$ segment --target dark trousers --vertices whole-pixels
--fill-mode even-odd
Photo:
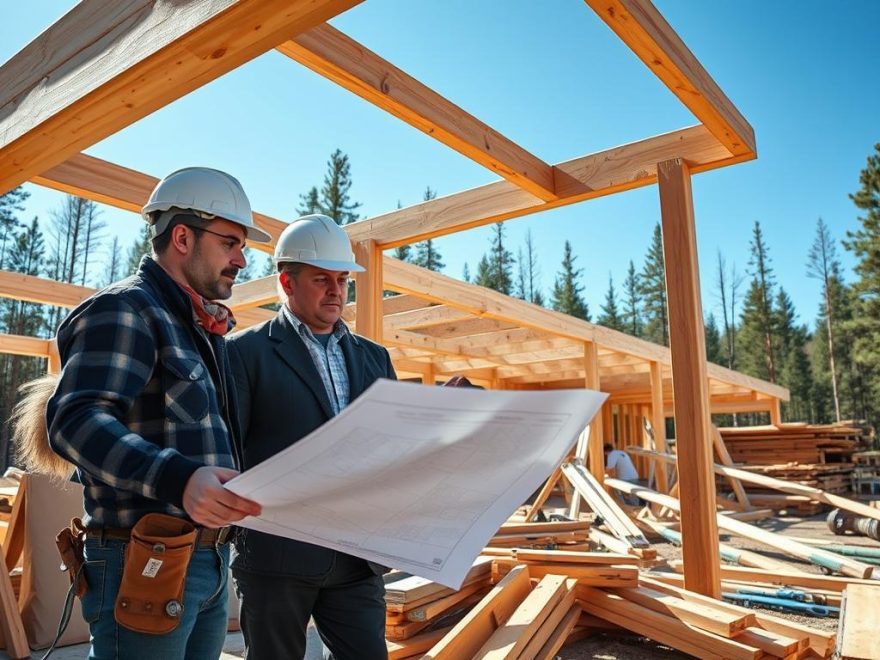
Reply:
[[[364,560],[337,551],[329,571],[315,577],[265,575],[234,569],[233,575],[240,604],[239,619],[246,646],[246,659],[253,660],[302,659],[305,654],[309,617],[313,617],[319,634],[334,660],[386,660],[384,583],[382,577],[374,574]]]

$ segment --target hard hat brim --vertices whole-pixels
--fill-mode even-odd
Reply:
[[[366,272],[365,268],[355,262],[349,261],[339,261],[316,259],[293,260],[289,259],[274,260],[276,264],[285,263],[300,263],[335,272],[342,272],[346,271],[352,273]]]

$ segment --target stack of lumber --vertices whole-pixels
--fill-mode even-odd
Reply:
[[[807,464],[850,463],[852,454],[862,449],[869,437],[863,429],[855,426],[831,425],[784,424],[777,426],[766,426],[723,428],[718,429],[734,462],[752,465],[785,465],[791,463]]]
[[[723,428],[719,430],[732,460],[741,464],[741,468],[778,479],[816,488],[831,494],[845,494],[850,492],[853,469],[853,455],[869,443],[872,435],[864,429],[853,425],[827,425],[784,424],[777,426]],[[750,486],[748,496],[754,505],[805,515],[819,513],[824,507],[817,501],[786,498],[767,490]],[[718,479],[717,486],[722,493],[729,486],[724,479]]]
[[[540,548],[555,548],[567,550],[583,550],[588,548],[590,525],[589,521],[560,521],[556,522],[538,522],[522,523],[510,522],[504,523],[497,533],[488,542],[489,547],[527,548],[531,547]]]

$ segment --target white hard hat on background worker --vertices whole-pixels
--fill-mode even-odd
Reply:
[[[348,234],[331,218],[325,215],[313,214],[296,219],[287,226],[281,234],[276,245],[273,261],[277,265],[283,263],[302,263],[330,271],[365,272],[364,268],[356,263]]]
[[[181,212],[189,212],[204,220],[223,219],[242,226],[246,232],[247,239],[262,243],[271,241],[271,235],[255,226],[250,203],[239,181],[227,173],[214,169],[202,167],[191,167],[175,171],[164,178],[157,184],[141,213],[150,226],[151,238],[161,235],[168,227],[175,216]]]

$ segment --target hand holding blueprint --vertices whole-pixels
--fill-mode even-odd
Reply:
[[[262,516],[244,519],[241,526],[328,547],[458,588],[473,561],[503,521],[539,487],[559,464],[608,395],[587,390],[525,391],[487,391],[427,386],[380,380],[328,423],[290,447],[228,482],[225,487],[262,504]]]

